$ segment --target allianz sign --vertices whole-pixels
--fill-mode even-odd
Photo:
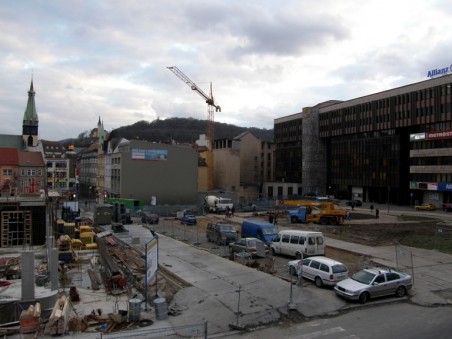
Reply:
[[[436,76],[442,75],[446,75],[447,74],[452,70],[452,63],[449,67],[433,69],[433,70],[428,71],[427,76],[429,78]]]

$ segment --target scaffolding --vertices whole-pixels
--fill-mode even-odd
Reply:
[[[6,247],[24,245],[32,245],[32,216],[31,211],[1,211],[1,247]]]

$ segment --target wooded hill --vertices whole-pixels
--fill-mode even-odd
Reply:
[[[198,140],[200,135],[207,133],[207,120],[202,120],[182,118],[172,118],[170,119],[149,121],[139,121],[132,125],[121,127],[112,131],[110,135],[111,138],[122,137],[129,139],[137,139],[155,142],[167,143],[173,141],[180,143],[193,143]],[[260,129],[252,127],[248,128],[222,123],[214,122],[214,133],[215,139],[232,138],[246,131],[250,131],[257,137],[262,140],[269,141],[273,141],[273,130]]]
[[[146,140],[150,142],[169,143],[175,142],[178,143],[195,143],[201,134],[207,134],[207,120],[201,120],[190,118],[171,118],[163,120],[158,119],[151,122],[145,121],[139,121],[131,125],[121,127],[111,131],[109,138],[120,138]],[[268,130],[252,127],[248,128],[224,123],[214,122],[214,135],[215,139],[233,138],[246,131],[250,131],[255,136],[264,141],[273,141],[273,129]],[[77,139],[68,139],[60,142],[64,144],[74,143],[78,147],[82,147],[88,145],[92,142],[91,138],[81,133]]]

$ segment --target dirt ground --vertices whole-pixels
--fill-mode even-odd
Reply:
[[[357,243],[369,246],[375,246],[392,245],[398,242],[402,242],[405,237],[414,235],[423,236],[433,236],[435,231],[435,227],[432,227],[432,222],[408,222],[399,220],[398,217],[393,217],[389,220],[385,221],[375,220],[375,216],[371,214],[361,213],[353,213],[353,222],[347,222],[343,225],[339,226],[323,226],[317,225],[316,228],[320,228],[325,235],[332,238],[350,242]]]
[[[312,224],[292,224],[288,219],[283,216],[278,219],[278,230],[289,229],[300,229],[321,231],[325,236],[349,242],[357,243],[369,246],[376,246],[391,245],[401,241],[408,235],[434,235],[434,228],[430,223],[401,221],[396,217],[391,217],[385,216],[384,220],[380,219],[376,220],[374,215],[370,213],[360,212],[355,211],[352,215],[352,221],[339,226],[322,225]],[[370,258],[331,248],[327,246],[326,251],[326,256],[333,258],[347,265],[351,273],[355,272],[367,266],[371,265]],[[208,222],[225,221],[224,216],[210,214],[202,218],[198,218],[198,230],[200,237],[205,237],[205,228]],[[276,271],[286,271],[286,262],[292,258],[277,258],[276,265]],[[268,213],[263,213],[258,216],[246,215],[239,215],[242,217],[265,220],[268,221]],[[235,225],[238,231],[241,223],[233,218],[226,221]]]
[[[376,219],[374,214],[362,212],[352,212],[352,221],[346,221],[344,225],[336,226],[313,224],[292,224],[288,219],[283,216],[278,219],[278,227],[281,229],[309,229],[323,232],[327,237],[370,246],[375,246],[390,245],[401,240],[408,235],[419,235],[430,236],[434,235],[435,230],[431,222],[408,222],[399,220],[398,217],[392,216],[389,217],[385,216],[385,220],[381,219]],[[199,219],[200,233],[205,235],[205,229],[207,222],[218,221],[218,220],[225,221],[224,217],[216,215],[208,215],[203,219]],[[263,213],[258,216],[246,216],[246,217],[268,221],[268,213]],[[240,223],[234,221],[234,219],[227,219],[227,223],[235,223],[239,230]]]
[[[343,225],[337,226],[310,224],[292,224],[288,218],[281,214],[278,218],[277,226],[278,230],[292,229],[321,231],[327,237],[370,246],[392,245],[403,240],[405,236],[422,235],[434,235],[435,229],[430,222],[406,222],[394,216],[384,215],[379,219],[375,220],[375,215],[363,210],[357,211],[352,212],[352,220],[347,222]],[[232,224],[240,231],[241,221],[246,218],[253,219],[259,219],[268,221],[268,212],[261,212],[257,217],[251,213],[239,213],[233,218],[225,219],[224,215],[209,214],[197,217],[197,225],[189,226],[182,225],[178,219],[161,219],[159,225],[150,225],[155,231],[196,246],[208,252],[226,258],[230,258],[228,246],[219,246],[206,240],[206,227],[208,222],[226,222]],[[351,274],[366,267],[372,266],[371,258],[364,256],[331,248],[326,244],[325,255],[343,263],[348,267]],[[242,262],[245,264],[261,270],[267,271],[269,265],[272,265],[271,273],[285,279],[289,279],[287,263],[295,258],[279,255],[274,257],[270,255],[265,258],[253,259],[253,262]]]

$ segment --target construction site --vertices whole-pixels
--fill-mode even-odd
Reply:
[[[13,217],[27,212],[2,212],[2,227],[2,246],[0,250],[0,334],[62,335],[69,333],[105,333],[148,326],[157,318],[167,319],[168,313],[167,301],[183,284],[167,272],[161,270],[146,282],[146,262],[144,250],[145,244],[154,238],[153,232],[137,224],[130,233],[122,224],[109,221],[107,225],[93,225],[92,213],[87,213],[88,217],[81,217],[72,222],[67,222],[62,219],[54,220],[55,237],[50,236],[47,243],[32,246],[32,241],[18,242],[27,229],[29,239],[33,239],[32,228],[27,218],[17,218],[18,222],[13,225]]]

